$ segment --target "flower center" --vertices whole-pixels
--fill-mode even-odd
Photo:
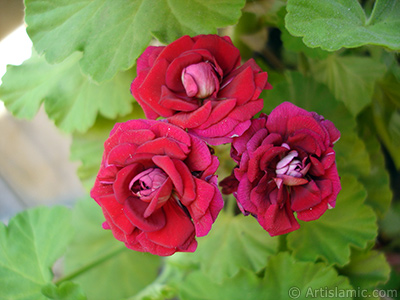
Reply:
[[[310,163],[306,164],[306,158],[302,162],[298,157],[298,153],[296,150],[292,150],[277,163],[275,172],[277,176],[276,175],[275,181],[279,188],[283,184],[289,186],[293,186],[300,185],[304,184],[308,182],[308,180],[304,178],[308,171],[310,167]]]
[[[214,92],[219,90],[219,80],[214,68],[212,64],[208,62],[200,62],[202,63],[193,64],[183,69],[181,77],[182,82],[186,92],[187,96],[192,97],[196,97],[202,99],[206,98],[213,94]]]
[[[303,174],[303,166],[300,160],[296,159],[299,153],[295,150],[291,150],[285,157],[280,160],[276,166],[276,171],[275,171],[277,175],[286,175],[294,177],[302,177],[306,174]]]
[[[155,191],[164,183],[167,178],[165,172],[157,168],[149,168],[138,174],[130,181],[129,187],[133,193],[140,197],[144,197],[148,196]]]

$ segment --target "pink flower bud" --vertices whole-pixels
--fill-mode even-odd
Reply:
[[[182,74],[182,82],[186,91],[187,96],[192,97],[196,97],[202,99],[206,98],[213,94],[214,92],[219,90],[219,81],[217,77],[213,67],[210,63],[206,62],[200,62],[202,63],[193,64],[183,69]]]

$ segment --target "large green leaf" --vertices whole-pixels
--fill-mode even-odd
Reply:
[[[101,81],[113,78],[118,71],[129,69],[154,36],[164,43],[169,43],[183,35],[193,35],[209,33],[216,33],[217,28],[232,25],[239,19],[245,0],[205,0],[197,1],[175,0],[34,0],[25,0],[26,14],[25,20],[28,25],[27,31],[36,50],[40,53],[45,53],[46,59],[51,63],[60,62],[76,51],[83,51],[83,56],[80,62],[83,71],[97,81]]]
[[[297,261],[287,253],[283,252],[275,256],[271,256],[266,267],[264,277],[259,279],[255,274],[248,271],[242,270],[231,278],[227,278],[221,283],[216,282],[198,271],[190,274],[180,286],[180,294],[183,300],[240,299],[275,299],[279,300],[296,299],[321,299],[336,291],[336,293],[331,295],[330,299],[353,299],[346,295],[346,291],[350,291],[351,287],[346,277],[338,275],[332,267],[328,267],[322,263],[316,264],[309,262],[301,262]],[[339,294],[337,291],[341,291],[343,295]]]
[[[252,272],[245,270],[241,270],[232,278],[227,278],[221,283],[219,283],[206,276],[200,271],[193,272],[178,286],[180,291],[180,299],[185,300],[204,300],[227,299],[232,300],[255,299],[264,299],[261,286],[261,280]]]
[[[265,296],[259,299],[280,299],[284,300],[289,299],[307,299],[314,298],[321,299],[325,298],[329,295],[329,299],[353,299],[346,295],[346,291],[350,291],[352,288],[347,278],[343,276],[339,276],[333,267],[329,267],[322,263],[313,264],[315,263],[297,261],[287,253],[284,252],[271,257],[267,265],[263,281],[263,285],[265,292]],[[337,293],[339,290],[344,294]]]
[[[287,9],[288,13],[286,17],[286,26],[289,32],[293,35],[302,37],[305,44],[311,48],[320,47],[325,50],[334,51],[343,47],[352,48],[368,44],[379,45],[387,47],[394,50],[400,50],[400,2],[396,0],[376,0],[371,16],[368,18],[357,0],[288,0]]]
[[[378,83],[378,87],[374,96],[372,108],[373,112],[373,116],[377,132],[386,149],[388,150],[397,168],[400,169],[400,81],[396,78],[394,74],[390,73],[385,78]]]
[[[340,273],[348,277],[352,285],[360,289],[367,289],[371,290],[376,288],[379,284],[384,283],[388,280],[390,273],[390,267],[386,260],[384,253],[376,251],[361,251],[353,249],[351,255],[351,259],[349,264],[340,269]]]
[[[288,235],[288,246],[297,258],[304,260],[314,261],[321,258],[331,264],[337,264],[342,266],[349,262],[350,258],[350,246],[354,246],[360,248],[364,248],[375,239],[377,233],[376,216],[372,209],[364,204],[366,196],[366,192],[362,185],[353,177],[349,176],[341,176],[342,191],[339,194],[335,208],[327,211],[320,219],[309,222],[304,222],[300,221],[300,229]]]
[[[32,57],[19,66],[9,66],[6,74],[2,79],[3,83],[0,88],[0,99],[4,101],[7,108],[15,117],[32,119],[37,112],[42,102],[44,102],[46,111],[50,119],[54,120],[58,127],[67,132],[77,131],[84,132],[94,124],[98,113],[108,118],[115,118],[120,115],[127,115],[132,109],[133,98],[128,90],[134,75],[132,71],[120,73],[111,81],[100,84],[97,84],[81,73],[78,62],[81,56],[78,52],[74,54],[60,64],[51,65],[43,58],[34,53]]]
[[[72,282],[68,281],[64,282],[63,282],[58,286],[57,286],[52,283],[50,283],[46,285],[42,288],[42,293],[47,297],[50,299],[57,300],[87,300],[87,298],[84,294],[82,288],[78,285]]]
[[[139,292],[156,278],[160,262],[160,258],[146,253],[136,252],[125,247],[124,244],[114,238],[111,231],[102,229],[101,225],[104,220],[101,209],[93,199],[85,199],[78,202],[73,212],[73,223],[77,233],[66,254],[65,263],[65,269],[67,274],[78,274],[73,281],[80,284],[89,299],[103,300],[118,299],[131,296]]]
[[[360,134],[366,146],[370,159],[371,168],[369,173],[360,174],[359,179],[363,184],[367,191],[367,196],[366,203],[372,207],[380,219],[384,217],[390,206],[393,195],[390,185],[390,176],[385,164],[385,158],[383,154],[381,145],[378,140],[376,135],[376,131],[373,124],[373,119],[371,109],[369,109],[360,114],[359,121]]]
[[[46,299],[41,293],[42,286],[48,283],[52,280],[53,276],[51,268],[55,261],[62,256],[73,235],[74,231],[71,225],[71,211],[64,207],[55,207],[51,208],[41,207],[22,212],[10,220],[8,227],[0,223],[0,282],[1,290],[0,299],[27,300]]]
[[[325,51],[320,48],[311,48],[306,46],[300,37],[296,37],[290,34],[286,28],[284,20],[286,13],[286,7],[282,7],[278,13],[279,18],[278,25],[281,32],[281,39],[284,46],[284,50],[288,50],[296,52],[301,52],[311,58],[315,58],[322,59],[326,58],[329,54],[329,52]]]
[[[315,62],[311,66],[315,79],[324,83],[328,86],[338,100],[343,101],[352,114],[356,116],[361,110],[371,103],[372,97],[374,90],[375,82],[384,75],[386,68],[384,65],[371,58],[367,57],[346,56],[342,57],[335,55],[331,55],[326,60]]]
[[[231,277],[237,274],[241,268],[257,272],[261,270],[265,266],[268,256],[277,252],[279,242],[278,238],[272,238],[268,234],[258,223],[253,217],[245,217],[241,214],[234,217],[227,214],[221,213],[218,218],[211,231],[206,237],[198,239],[199,244],[198,248],[194,254],[178,253],[171,257],[168,262],[174,265],[187,265],[199,266],[206,276],[210,277],[213,281],[220,282],[225,278]]]

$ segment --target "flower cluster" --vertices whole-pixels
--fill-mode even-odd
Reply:
[[[100,168],[91,195],[102,208],[106,220],[102,227],[112,230],[115,238],[125,243],[128,248],[164,256],[178,252],[194,252],[197,246],[196,237],[204,236],[209,232],[223,206],[223,200],[215,173],[220,163],[209,145],[232,144],[231,157],[237,164],[231,175],[220,183],[224,193],[233,193],[242,212],[256,217],[261,226],[272,235],[284,234],[299,228],[294,211],[299,219],[307,221],[318,219],[327,208],[334,207],[340,184],[335,163],[335,153],[332,148],[341,135],[333,124],[315,113],[311,113],[286,102],[277,107],[269,116],[263,115],[257,119],[252,118],[263,109],[263,99],[259,98],[262,90],[272,88],[268,81],[268,76],[252,59],[241,65],[240,53],[228,37],[220,37],[216,35],[202,35],[194,37],[185,36],[166,46],[149,46],[137,61],[137,76],[131,84],[131,92],[144,111],[147,119],[133,120],[115,125],[104,145],[105,149]]]

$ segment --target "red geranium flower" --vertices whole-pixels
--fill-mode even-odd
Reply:
[[[124,242],[127,247],[136,250],[164,256],[173,254],[177,251],[192,252],[198,247],[194,236],[203,236],[207,234],[224,204],[217,186],[217,178],[214,174],[219,164],[217,157],[211,154],[210,150],[204,142],[173,125],[166,122],[149,120],[132,120],[125,123],[116,123],[104,145],[105,149],[101,165],[91,195],[102,208],[106,221],[102,227],[111,230],[117,239]]]
[[[237,190],[234,194],[240,208],[244,214],[251,214],[256,217],[261,226],[272,236],[288,233],[299,228],[299,224],[294,216],[294,211],[300,220],[309,221],[318,219],[327,209],[335,206],[336,198],[341,188],[340,182],[336,166],[333,145],[340,137],[340,133],[332,123],[315,113],[309,112],[290,103],[285,102],[274,109],[268,117],[264,115],[253,121],[251,126],[241,137],[235,138],[232,144],[231,156],[238,164],[238,168],[234,169],[234,174],[238,183]],[[226,192],[234,185],[231,177],[223,182]]]
[[[252,59],[240,66],[241,57],[238,49],[234,47],[229,37],[220,37],[216,35],[201,35],[194,37],[184,36],[170,44],[166,46],[157,47],[151,46],[140,56],[137,62],[137,78],[132,82],[131,92],[143,109],[147,118],[156,119],[161,116],[167,118],[172,123],[186,129],[191,133],[214,145],[231,142],[232,137],[239,136],[250,126],[250,119],[263,108],[263,100],[258,98],[262,90],[272,88],[267,81],[268,76]]]

